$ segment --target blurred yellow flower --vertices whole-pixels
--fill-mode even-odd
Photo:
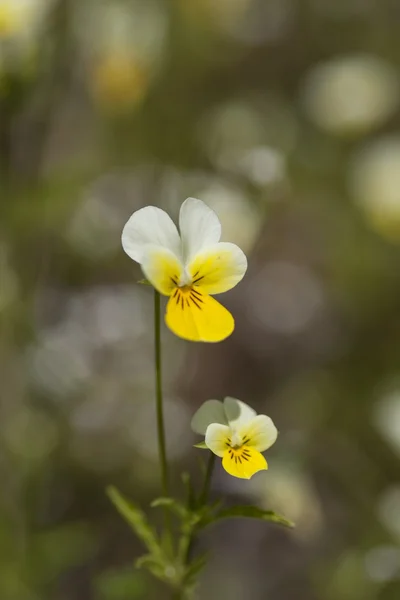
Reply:
[[[13,12],[8,2],[0,2],[0,38],[7,37],[14,31],[15,25],[15,20]]]
[[[0,0],[0,38],[8,38],[20,33],[23,30],[29,30],[34,21],[38,16],[40,10],[45,7],[46,3],[45,0]]]
[[[125,251],[131,258],[140,264],[147,279],[160,293],[169,297],[165,319],[167,325],[177,336],[191,341],[218,342],[229,336],[234,331],[234,319],[228,310],[210,296],[228,291],[241,281],[247,269],[247,258],[236,244],[219,242],[221,235],[221,225],[217,216],[209,207],[200,200],[193,198],[187,198],[181,207],[179,220],[180,234],[167,213],[157,207],[149,206],[136,211],[127,222],[122,233],[122,244]]]
[[[390,135],[371,142],[358,151],[350,165],[349,180],[350,191],[356,203],[364,214],[370,226],[382,236],[394,242],[400,241],[400,136]]]
[[[148,78],[146,70],[131,56],[121,53],[114,53],[103,57],[97,61],[94,67],[92,75],[92,87],[95,98],[102,106],[108,110],[114,111],[125,110],[133,107],[143,99],[148,87]]]
[[[197,433],[205,435],[205,444],[213,453],[222,458],[222,466],[232,476],[244,479],[250,479],[255,473],[268,468],[267,461],[261,453],[273,445],[277,438],[278,432],[270,417],[263,415],[257,415],[253,409],[243,402],[234,398],[226,397],[223,403],[217,400],[207,400],[195,414],[191,423],[192,430]]]

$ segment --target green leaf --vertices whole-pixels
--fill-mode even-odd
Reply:
[[[165,563],[163,561],[159,560],[151,554],[147,554],[139,558],[135,562],[135,567],[138,569],[146,569],[157,578],[163,581],[169,581],[168,574]]]
[[[154,531],[148,522],[146,516],[139,508],[122,496],[122,495],[115,487],[111,486],[107,488],[106,492],[111,501],[120,514],[132,528],[136,534],[143,542],[150,552],[155,555],[159,555],[161,552],[160,544]]]
[[[159,497],[151,502],[151,507],[154,508],[161,507],[165,507],[169,509],[173,513],[182,519],[186,519],[189,513],[189,512],[183,504],[176,500],[172,498],[168,497]]]
[[[287,527],[292,528],[294,527],[294,523],[282,516],[272,511],[264,510],[251,505],[245,505],[241,506],[235,506],[221,510],[213,517],[209,518],[205,524],[209,524],[223,519],[239,517],[258,519],[263,521],[272,522]]]
[[[206,449],[209,450],[209,449],[205,442],[204,441],[193,445],[193,447],[202,449]]]

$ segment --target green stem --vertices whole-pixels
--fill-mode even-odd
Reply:
[[[202,492],[200,496],[200,507],[204,506],[207,502],[211,484],[212,475],[215,463],[215,455],[210,450],[210,455],[205,476]]]
[[[193,546],[195,531],[191,528],[182,537],[180,541],[179,552],[183,567],[186,567],[190,561],[193,548]],[[208,500],[212,476],[215,463],[215,456],[211,451],[208,462],[203,485],[203,488],[200,495],[198,508],[205,506]],[[173,600],[183,600],[185,597],[185,588],[184,586],[177,590]]]
[[[160,294],[154,289],[154,323],[155,357],[155,374],[156,396],[157,429],[158,439],[159,459],[160,463],[162,491],[163,496],[169,496],[168,473],[168,467],[166,449],[165,429],[163,407],[162,377],[161,354],[161,337]],[[168,508],[165,511],[165,521],[167,529],[169,529],[169,519]]]

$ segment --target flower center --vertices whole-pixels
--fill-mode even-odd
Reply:
[[[236,448],[232,447],[228,449],[228,454],[231,460],[235,462],[237,464],[241,464],[245,462],[248,462],[251,458],[251,453],[249,449],[245,446],[240,446],[242,447]]]
[[[231,437],[230,444],[230,445],[232,448],[237,449],[241,447],[242,445],[242,439],[240,435],[238,433],[234,432],[233,433]]]
[[[183,311],[186,308],[196,307],[201,310],[204,303],[203,294],[190,285],[185,285],[181,286],[177,286],[173,294],[172,293],[172,298],[175,299],[177,305],[180,305]]]

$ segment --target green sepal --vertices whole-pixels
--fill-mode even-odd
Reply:
[[[193,445],[193,447],[203,449],[209,449],[205,442],[204,441]]]
[[[152,285],[147,279],[140,279],[142,280],[138,280],[137,283],[140,284],[149,286],[153,286]]]

